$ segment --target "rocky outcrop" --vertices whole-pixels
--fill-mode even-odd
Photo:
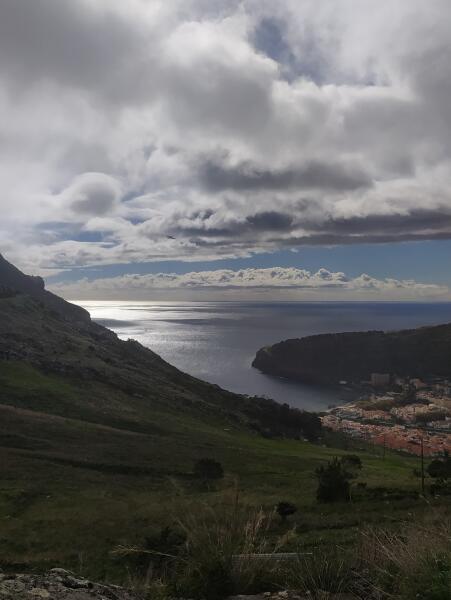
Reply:
[[[9,262],[0,254],[0,295],[3,288],[5,294],[17,292],[29,295],[43,303],[44,305],[58,313],[59,315],[71,320],[85,323],[90,321],[89,313],[82,308],[67,302],[55,295],[45,289],[44,280],[40,277],[26,275]]]
[[[44,575],[24,574],[6,574],[0,573],[0,600],[139,600],[139,596],[120,587],[109,585],[98,584],[76,576],[72,573],[63,569],[54,568]]]
[[[316,335],[298,339],[290,339],[259,350],[252,365],[265,373],[315,384],[336,384],[343,380],[350,382],[357,382],[370,379],[372,373],[386,373],[407,377],[451,376],[451,323],[438,326],[391,332],[374,331]]]
[[[152,600],[147,594],[143,596],[118,586],[99,584],[77,576],[65,569],[55,568],[43,575],[25,574],[6,574],[0,573],[0,600],[141,600],[145,597]],[[351,600],[351,596],[344,594],[329,594],[325,592],[321,592],[305,596],[293,591],[281,591],[273,593],[266,593],[255,595],[240,595],[231,597],[227,600],[310,600],[314,597],[323,600]],[[172,600],[183,600],[182,598]]]

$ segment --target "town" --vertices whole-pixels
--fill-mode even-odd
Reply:
[[[369,382],[362,382],[364,393],[354,402],[330,408],[328,412],[321,417],[323,426],[330,429],[376,445],[417,455],[434,456],[451,451],[451,382],[443,379],[433,379],[429,380],[394,378],[387,374],[373,373]],[[348,382],[341,382],[344,387]]]

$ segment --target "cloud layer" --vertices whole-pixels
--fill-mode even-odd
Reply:
[[[265,0],[152,0],[83,0],[59,1],[1,0],[0,5],[0,204],[0,249],[25,269],[43,272],[76,266],[178,259],[190,261],[235,257],[301,246],[451,238],[451,37],[449,33],[451,6],[448,0],[380,0],[322,0],[282,0],[276,3]]]
[[[172,299],[182,298],[217,299],[261,299],[273,297],[276,290],[278,299],[363,299],[386,300],[433,299],[450,299],[450,293],[448,287],[421,283],[410,280],[377,279],[366,274],[353,278],[348,277],[342,272],[332,272],[326,269],[321,269],[314,273],[303,269],[278,267],[265,269],[221,270],[193,272],[185,274],[163,273],[143,275],[128,275],[92,280],[85,279],[67,284],[55,284],[49,288],[66,298],[79,300],[90,299],[153,299],[157,298]]]

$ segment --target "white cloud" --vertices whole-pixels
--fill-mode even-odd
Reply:
[[[85,173],[76,178],[67,189],[63,191],[62,195],[65,201],[67,201],[72,212],[84,216],[97,216],[108,215],[114,213],[121,196],[121,188],[119,182],[111,177],[101,173]]]
[[[70,283],[61,283],[50,286],[51,290],[68,298],[80,300],[85,299],[143,299],[162,298],[166,299],[183,298],[220,298],[259,299],[263,298],[290,299],[346,299],[350,300],[361,299],[388,300],[446,299],[450,297],[450,290],[444,286],[420,283],[412,280],[378,279],[365,274],[351,279],[342,272],[332,272],[324,268],[314,272],[303,269],[275,267],[264,269],[219,270],[194,272],[184,274],[164,273],[141,275],[131,274],[110,278],[103,278],[91,280],[85,279]]]
[[[379,0],[322,0],[181,1],[57,0],[1,0],[0,7],[0,172],[1,200],[0,246],[3,252],[25,269],[37,270],[167,259],[202,260],[242,256],[295,246],[451,238],[451,39],[449,35],[451,4],[446,0]]]

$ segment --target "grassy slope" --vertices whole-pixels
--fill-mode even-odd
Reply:
[[[314,498],[316,483],[313,474],[315,467],[342,451],[298,441],[265,439],[249,431],[237,408],[241,398],[178,372],[152,353],[136,350],[97,330],[85,331],[63,322],[28,298],[0,299],[0,342],[19,351],[25,343],[29,359],[0,360],[0,562],[5,565],[44,566],[67,565],[94,577],[118,577],[108,552],[118,544],[139,542],[148,531],[172,523],[187,506],[202,501],[217,502],[224,488],[232,488],[236,482],[246,503],[268,507],[283,499],[297,503],[298,542],[308,547],[319,542],[351,543],[360,525],[405,520],[406,514],[424,510],[421,500],[373,500],[358,496],[352,505],[318,506]],[[389,453],[383,462],[379,450],[367,449],[359,452],[365,465],[361,478],[371,485],[418,490],[418,480],[411,475],[419,460]],[[209,455],[221,461],[227,473],[217,490],[205,491],[190,476],[194,460]],[[40,356],[53,356],[57,366],[39,365]]]
[[[147,529],[172,522],[188,503],[200,500],[215,501],[219,491],[205,492],[190,477],[193,461],[201,456],[213,456],[223,463],[227,476],[220,488],[232,487],[236,479],[246,502],[269,507],[281,499],[293,500],[300,507],[298,519],[303,544],[317,543],[319,538],[347,543],[353,538],[356,528],[363,523],[405,518],[405,510],[421,510],[421,502],[401,500],[381,506],[380,501],[361,500],[350,506],[318,507],[314,499],[316,482],[312,474],[315,467],[340,451],[303,442],[284,440],[268,440],[218,422],[153,412],[154,432],[142,433],[55,415],[22,407],[31,405],[38,396],[51,404],[56,396],[64,406],[78,398],[79,388],[52,376],[44,376],[26,364],[0,362],[0,381],[2,396],[0,435],[1,469],[0,492],[0,561],[4,563],[65,564],[79,568],[80,562],[91,576],[105,576],[104,570],[112,567],[107,553],[118,543],[139,541]],[[365,466],[362,478],[372,485],[418,489],[418,482],[411,474],[416,459],[390,454],[382,461],[379,452],[369,449],[360,453]],[[114,390],[109,389],[111,401],[119,400]]]

